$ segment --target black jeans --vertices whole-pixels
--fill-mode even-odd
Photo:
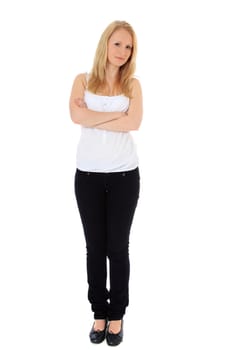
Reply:
[[[140,183],[139,168],[130,171],[110,173],[98,173],[81,171],[77,169],[75,177],[75,191],[77,202],[85,236],[87,253],[88,298],[91,304],[95,319],[101,319],[118,320],[122,318],[129,303],[129,277],[130,273],[129,250],[129,238],[132,222],[139,197]],[[109,290],[107,288],[107,271],[109,271]],[[109,270],[107,268],[107,261],[109,258]]]

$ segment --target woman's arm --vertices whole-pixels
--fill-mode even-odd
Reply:
[[[120,118],[112,121],[105,122],[101,124],[96,126],[96,128],[112,131],[127,132],[133,130],[138,130],[141,124],[143,113],[143,105],[142,92],[140,83],[137,79],[133,79],[132,86],[132,97],[130,100],[130,104],[127,113]]]
[[[125,114],[122,112],[97,112],[84,107],[84,106],[78,102],[84,100],[84,93],[86,86],[86,74],[79,74],[75,79],[73,84],[69,102],[70,114],[71,118],[74,123],[80,124],[87,127],[95,127],[100,124],[106,122],[115,120],[122,117]]]

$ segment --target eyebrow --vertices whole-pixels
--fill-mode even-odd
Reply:
[[[115,42],[123,44],[121,43],[124,43],[120,40],[113,40]],[[133,44],[128,44],[130,43],[126,44],[126,46],[134,47],[133,46]]]

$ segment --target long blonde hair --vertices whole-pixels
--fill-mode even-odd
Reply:
[[[120,67],[119,72],[119,85],[121,89],[121,93],[125,94],[126,96],[131,97],[131,79],[135,73],[136,65],[137,44],[137,40],[136,35],[132,27],[128,22],[124,21],[115,21],[110,23],[101,36],[97,47],[92,68],[88,82],[88,88],[91,92],[96,93],[99,87],[105,85],[105,74],[107,62],[107,47],[109,39],[114,32],[119,29],[123,29],[127,30],[132,37],[132,42],[133,42],[131,55],[128,60],[124,65]]]

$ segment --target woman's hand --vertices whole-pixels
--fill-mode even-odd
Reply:
[[[77,106],[81,108],[87,108],[87,106],[84,100],[85,99],[80,98],[76,98],[74,101]]]

